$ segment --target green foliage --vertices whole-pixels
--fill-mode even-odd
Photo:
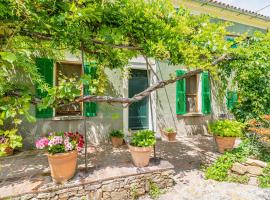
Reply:
[[[162,193],[161,189],[159,188],[157,184],[151,181],[149,183],[150,188],[149,193],[149,194],[152,199],[157,199]]]
[[[51,154],[64,153],[65,152],[65,148],[64,145],[60,144],[58,145],[54,145],[48,148],[48,152]]]
[[[237,162],[244,162],[246,158],[250,156],[266,162],[270,162],[270,157],[267,151],[266,150],[259,141],[254,138],[250,139],[245,139],[239,146],[239,147],[229,152],[225,152],[225,154],[219,157],[215,163],[207,168],[205,171],[205,175],[207,179],[213,179],[219,181],[228,181],[244,183],[248,181],[247,177],[243,176],[241,177],[237,176],[237,177],[229,174],[229,171],[234,163]],[[259,179],[265,180],[265,176],[267,180],[268,175],[265,175]],[[267,169],[266,172],[267,174]]]
[[[175,133],[175,129],[171,128],[167,127],[169,128],[165,128],[164,131],[169,134],[171,133]]]
[[[264,34],[260,33],[256,33],[246,40],[238,41],[237,48],[231,49],[231,56],[233,59],[229,61],[228,60],[221,63],[219,67],[221,70],[219,77],[224,77],[223,81],[224,87],[227,87],[229,81],[234,84],[232,85],[237,88],[239,99],[237,104],[232,111],[238,120],[245,121],[249,119],[258,118],[260,115],[270,113],[270,65],[269,61],[270,53],[268,50],[270,47],[270,33]]]
[[[123,138],[124,136],[124,134],[122,130],[114,130],[110,132],[110,137],[116,137]]]
[[[216,135],[224,137],[242,137],[243,135],[243,128],[245,127],[243,123],[235,121],[236,120],[230,120],[224,119],[226,120],[217,120],[213,122],[209,123],[208,127],[210,132],[214,135]]]
[[[149,130],[141,130],[139,131],[138,131],[132,135],[131,142],[130,144],[133,146],[140,147],[148,147],[153,146],[156,142],[155,133],[153,131]]]
[[[244,175],[240,175],[232,174],[228,176],[226,181],[230,182],[234,182],[243,184],[247,184],[248,183],[250,178],[248,177],[250,176]]]
[[[137,187],[135,186],[137,185],[132,185],[131,188],[131,192],[130,190],[131,195],[131,199],[134,200],[138,199],[139,196]]]
[[[23,108],[29,106],[34,97],[33,90],[36,85],[39,90],[47,92],[47,96],[42,99],[38,106],[40,110],[49,107],[56,107],[62,104],[67,104],[79,95],[79,84],[89,84],[90,94],[105,94],[106,82],[105,68],[119,68],[122,72],[130,59],[139,55],[144,55],[161,61],[168,60],[173,64],[180,64],[184,63],[191,68],[199,66],[205,69],[214,70],[211,62],[223,54],[229,46],[224,40],[226,29],[222,24],[211,23],[209,17],[205,15],[192,15],[186,9],[180,8],[177,12],[169,0],[146,1],[142,0],[91,1],[87,0],[73,1],[64,1],[38,0],[26,0],[22,3],[15,0],[0,1],[0,16],[1,20],[0,27],[0,67],[0,98],[12,96],[11,92],[16,92],[16,97],[20,103]],[[65,52],[70,52],[77,56],[79,55],[83,46],[86,61],[95,61],[97,66],[97,77],[93,78],[88,75],[82,76],[80,80],[62,80],[58,86],[48,86],[38,72],[35,62],[37,57],[51,58],[55,61],[64,60]],[[8,106],[9,111],[15,105],[11,102],[7,101],[0,105]],[[33,119],[27,111],[23,115]]]
[[[263,174],[258,178],[260,187],[265,188],[270,188],[270,163],[268,163],[268,165],[265,169],[264,167]]]
[[[0,157],[6,155],[5,149],[11,147],[9,148],[15,149],[17,147],[22,147],[22,138],[21,136],[17,134],[17,129],[13,128],[14,129],[6,130],[0,130]]]

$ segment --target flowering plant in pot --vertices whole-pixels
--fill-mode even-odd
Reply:
[[[77,165],[77,158],[78,154],[82,149],[84,145],[84,139],[82,135],[77,132],[76,133],[70,132],[57,132],[51,133],[47,137],[43,137],[36,141],[36,147],[39,149],[46,149],[48,153],[47,154],[50,167],[51,171],[51,175],[53,179],[56,183],[63,183],[65,182],[74,176]]]
[[[139,167],[143,167],[148,165],[149,163],[150,157],[153,147],[153,146],[156,142],[155,134],[153,131],[149,130],[140,130],[133,134],[129,145],[129,149],[131,153],[132,158],[135,166]]]
[[[168,140],[169,141],[175,141],[176,139],[176,134],[177,134],[175,130],[172,128],[166,128],[162,130],[162,132]]]
[[[15,129],[7,130],[0,130],[0,157],[2,156],[6,156],[11,155],[13,154],[13,150],[17,147],[22,147],[22,136],[18,135],[17,133],[17,129],[13,128]]]
[[[114,147],[118,147],[122,145],[123,143],[124,134],[122,130],[114,130],[110,132],[110,136],[112,144]]]
[[[211,134],[213,134],[218,147],[218,149],[220,153],[224,153],[225,150],[229,150],[233,149],[233,145],[234,147],[236,137],[242,137],[243,135],[243,130],[245,126],[243,123],[232,120],[224,119],[226,120],[217,120],[211,123],[209,123],[208,128]]]

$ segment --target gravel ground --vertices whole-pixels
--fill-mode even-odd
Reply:
[[[262,189],[255,186],[223,182],[218,182],[211,180],[205,180],[201,171],[197,170],[193,170],[188,172],[181,172],[175,177],[177,184],[169,191],[159,197],[158,200],[270,200],[270,189]],[[143,197],[139,200],[148,200],[152,199],[148,196]]]

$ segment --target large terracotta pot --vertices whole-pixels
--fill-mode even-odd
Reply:
[[[123,143],[123,138],[117,137],[111,137],[111,139],[113,147],[118,147],[122,145]]]
[[[175,132],[169,132],[171,133],[164,131],[163,130],[163,134],[167,139],[169,141],[176,141],[176,137],[177,133]]]
[[[78,154],[76,150],[65,153],[60,153],[52,155],[53,154],[48,154],[48,159],[51,171],[51,175],[53,179],[56,183],[63,183],[65,182],[74,176],[77,165],[77,156]]]
[[[215,136],[215,140],[217,144],[218,148],[218,150],[220,153],[224,153],[225,150],[232,150],[234,146],[235,142],[235,139],[237,138],[233,137],[227,137]]]
[[[132,158],[134,165],[138,167],[144,167],[148,165],[149,163],[150,157],[153,147],[136,147],[129,145],[128,145]]]

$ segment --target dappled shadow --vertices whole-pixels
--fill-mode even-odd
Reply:
[[[38,188],[39,189],[51,187],[54,187],[50,174],[47,158],[43,151],[35,150],[22,152],[16,155],[0,159],[1,164],[0,179],[0,191],[9,191],[16,190],[17,192],[24,191],[34,191]],[[140,173],[144,171],[144,168],[134,168],[131,156],[126,145],[124,145],[119,148],[113,148],[110,144],[106,143],[106,144],[95,146],[89,146],[87,153],[87,173],[85,169],[84,155],[80,155],[78,161],[78,169],[76,174],[73,179],[71,179],[69,183],[83,182],[86,179],[101,179],[105,176],[121,176],[123,172],[133,172]],[[156,145],[156,155],[161,160],[169,161],[173,166],[177,173],[183,171],[195,169],[199,169],[201,162],[202,154],[206,152],[210,152],[215,150],[215,146],[212,137],[200,136],[192,137],[180,137],[174,142],[158,141]],[[149,166],[160,166],[152,159]],[[25,188],[21,186],[25,184]],[[111,174],[112,170],[114,174]]]

